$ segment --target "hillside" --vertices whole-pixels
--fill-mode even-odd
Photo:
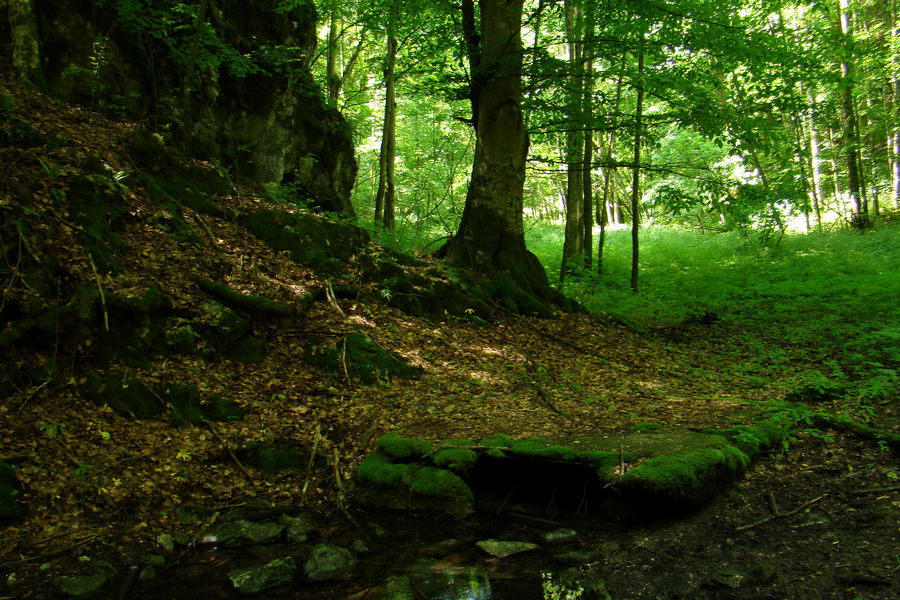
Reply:
[[[694,343],[676,344],[636,332],[605,315],[558,314],[552,319],[523,318],[504,308],[475,279],[439,263],[397,255],[373,244],[362,229],[309,211],[293,200],[235,185],[216,165],[184,160],[133,124],[114,122],[83,108],[62,105],[8,80],[0,81],[0,233],[5,261],[2,273],[0,461],[13,466],[19,514],[4,522],[0,568],[7,578],[4,597],[52,597],[51,577],[79,572],[78,555],[101,557],[123,570],[154,550],[159,535],[183,530],[176,509],[189,504],[223,509],[257,501],[308,508],[348,530],[356,527],[353,482],[356,467],[386,432],[435,441],[457,438],[480,440],[495,435],[564,441],[650,430],[690,431],[750,424],[757,415],[753,402],[784,398],[790,390],[780,381],[723,380],[715,376],[720,364],[741,359],[741,347],[727,346],[728,328],[687,323],[678,335]],[[809,450],[743,484],[728,518],[749,522],[767,511],[761,495],[776,489],[793,507],[818,496],[822,469],[841,480],[845,495],[880,484],[890,464],[888,454],[849,438],[819,453]],[[258,448],[286,450],[296,468],[265,473]],[[847,526],[846,497],[831,496],[826,504],[834,527]],[[893,576],[890,545],[868,562],[879,577]],[[803,586],[802,563],[785,565],[778,581]],[[362,354],[390,353],[387,365],[355,361],[352,344],[362,344]],[[884,525],[896,511],[895,493],[875,521]],[[291,241],[269,235],[275,224],[297,236]],[[801,443],[815,449],[823,440],[812,437]],[[622,557],[627,564],[640,559],[637,552]],[[768,544],[772,539],[762,536],[747,543]],[[675,538],[658,543],[677,549]]]

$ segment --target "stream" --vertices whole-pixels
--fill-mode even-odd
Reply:
[[[351,517],[361,528],[354,527],[344,516],[319,525],[316,539],[310,544],[264,544],[230,548],[201,547],[152,580],[136,582],[129,596],[136,598],[164,598],[168,600],[224,599],[248,597],[236,590],[227,574],[238,569],[289,557],[298,565],[304,565],[314,544],[327,544],[351,549],[358,563],[335,581],[311,581],[302,576],[252,596],[265,599],[303,599],[334,598],[348,600],[527,600],[531,599],[564,600],[579,598],[610,599],[600,570],[615,568],[621,546],[629,545],[633,536],[670,526],[672,518],[639,522],[631,505],[605,506],[601,514],[580,516],[574,511],[518,505],[486,505],[474,516],[460,522],[447,518],[422,518],[374,511],[354,510]]]

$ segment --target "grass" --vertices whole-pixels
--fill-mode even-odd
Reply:
[[[565,292],[584,303],[591,311],[619,313],[646,328],[675,326],[711,317],[740,335],[743,346],[756,352],[763,363],[802,363],[810,378],[849,379],[856,382],[854,392],[862,398],[884,398],[900,389],[900,234],[899,224],[887,223],[861,234],[849,231],[785,235],[777,247],[754,246],[737,233],[705,235],[690,231],[655,228],[642,229],[639,293],[633,294],[629,286],[631,253],[630,230],[609,231],[605,252],[603,274],[587,273],[567,278]],[[552,280],[557,280],[561,258],[563,228],[539,225],[528,231],[528,244],[547,268]]]

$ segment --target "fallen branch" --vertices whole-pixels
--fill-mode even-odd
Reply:
[[[896,491],[900,491],[900,485],[896,486],[892,486],[879,488],[869,488],[855,491],[854,494],[857,495],[875,494],[892,492]]]
[[[109,320],[105,295],[92,255],[88,254],[93,273],[99,292],[104,321],[104,328],[107,333],[109,332]]]
[[[321,437],[321,425],[317,423],[315,435],[307,466],[305,480],[301,491],[300,504],[304,505],[309,484],[312,476],[315,456],[316,456],[317,450]]]
[[[755,527],[776,519],[785,518],[795,514],[826,497],[827,493],[811,500],[803,504],[788,512],[780,512],[774,500],[774,496],[770,492],[769,495],[770,501],[775,514],[750,524],[736,527],[736,531],[744,531]]]
[[[253,480],[251,476],[225,441],[215,430],[210,422],[206,422],[207,428],[220,443],[229,455],[240,471],[248,483],[253,483]]]

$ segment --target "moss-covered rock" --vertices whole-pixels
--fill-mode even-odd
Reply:
[[[234,290],[225,284],[201,279],[196,279],[197,285],[206,292],[232,307],[249,311],[288,317],[293,316],[294,311],[288,307],[263,296],[245,294]]]
[[[216,352],[225,352],[240,339],[252,331],[251,323],[219,302],[207,302],[203,307],[204,315],[196,321],[194,326]]]
[[[370,385],[396,377],[403,379],[417,379],[423,375],[423,370],[410,364],[403,356],[383,349],[364,334],[359,332],[347,335],[342,344],[334,348],[324,348],[316,351],[310,346],[304,354],[305,360],[312,365],[337,375],[343,375],[345,367],[349,375],[364,384]]]
[[[380,437],[377,442],[377,447],[388,456],[394,459],[406,460],[423,458],[433,452],[434,448],[433,444],[429,440],[416,439],[404,437],[395,432],[391,432]]]
[[[118,373],[111,374],[105,379],[96,373],[89,376],[84,384],[80,388],[80,392],[83,397],[97,405],[107,405],[120,416],[139,419],[146,419],[153,418],[161,414],[166,408],[163,399],[141,381],[135,378],[128,378]]]
[[[268,353],[268,346],[262,338],[248,335],[238,340],[224,352],[223,357],[237,362],[254,364],[259,363],[265,358]]]
[[[150,287],[142,292],[129,294],[105,292],[108,306],[127,312],[137,314],[147,314],[160,309],[166,305],[166,300],[164,295],[158,288]]]
[[[235,421],[242,419],[245,413],[244,409],[233,401],[216,394],[206,402],[202,401],[199,390],[196,385],[173,384],[166,387],[159,395],[165,399],[168,405],[170,418],[174,424],[189,423],[197,426],[207,422]]]
[[[11,519],[19,517],[22,511],[17,501],[19,486],[14,467],[8,463],[0,462],[0,524],[5,519]]]
[[[246,465],[266,473],[272,474],[285,471],[296,472],[303,472],[309,459],[309,452],[305,448],[289,442],[250,442],[240,449],[238,454],[242,462]]]
[[[744,472],[751,462],[750,458],[735,446],[725,445],[720,448],[698,448],[686,450],[676,454],[654,456],[623,474],[618,480],[624,488],[637,488],[644,492],[648,492],[670,498],[699,504],[708,500],[721,489],[723,484],[734,480]]]
[[[276,250],[288,252],[293,261],[327,272],[337,269],[343,269],[343,262],[361,251],[370,239],[367,232],[349,222],[325,218],[310,214],[289,212],[278,210],[265,210],[239,218],[239,223],[254,235]]]

